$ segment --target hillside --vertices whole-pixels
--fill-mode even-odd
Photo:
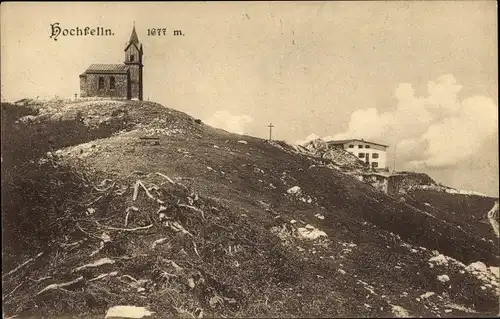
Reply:
[[[233,134],[206,125],[188,115],[152,102],[99,100],[45,101],[23,100],[14,104],[2,103],[2,195],[4,312],[8,315],[54,318],[71,315],[83,318],[102,318],[111,307],[121,305],[144,307],[153,314],[147,318],[182,317],[292,317],[496,316],[499,312],[498,299],[499,290],[498,267],[500,263],[497,240],[484,240],[488,230],[473,226],[466,228],[449,220],[449,208],[435,204],[429,212],[422,197],[390,197],[331,165],[331,159],[311,156],[286,143]]]

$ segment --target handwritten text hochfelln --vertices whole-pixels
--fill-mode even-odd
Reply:
[[[50,24],[50,38],[57,42],[59,36],[113,36],[114,34],[111,29],[99,26],[95,27],[79,27],[79,26],[72,28],[61,28],[59,22],[55,22],[57,23]]]

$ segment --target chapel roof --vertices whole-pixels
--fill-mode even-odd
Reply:
[[[92,64],[86,69],[85,74],[92,73],[109,73],[107,74],[114,73],[125,74],[129,71],[129,66],[122,64]]]

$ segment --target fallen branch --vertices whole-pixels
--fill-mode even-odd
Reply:
[[[24,267],[28,264],[32,262],[43,254],[43,252],[40,252],[39,254],[34,257],[31,258],[26,261],[17,267],[6,274],[2,276],[2,279],[14,273],[20,269]]]
[[[98,225],[106,228],[110,230],[125,231],[130,231],[145,230],[150,228],[153,227],[153,224],[147,225],[149,226],[144,226],[133,228],[118,228],[110,226],[100,224],[96,221],[95,221]]]
[[[40,282],[44,280],[52,278],[52,276],[47,276],[37,279],[27,278],[35,282]]]
[[[9,293],[3,297],[4,301],[6,299],[14,293],[24,282],[23,280],[19,285],[18,285]]]
[[[207,219],[205,218],[203,210],[200,209],[194,206],[183,204],[178,204],[179,207],[184,207],[189,208],[197,212],[201,213],[202,218],[205,220]]]
[[[137,212],[138,210],[138,208],[134,206],[131,206],[126,209],[125,225],[125,228],[128,224],[128,219],[130,211],[132,210]]]
[[[159,172],[156,172],[156,174],[167,179],[168,182],[174,185],[176,185],[176,181],[175,183],[171,178],[166,175]]]
[[[145,191],[147,196],[152,199],[156,201],[161,204],[165,203],[162,200],[158,199],[157,199],[153,196],[151,194],[147,188],[145,186],[140,180],[137,180],[134,186],[133,202],[134,201],[136,200],[138,195],[139,187],[140,185]]]
[[[184,228],[180,223],[176,222],[170,223],[171,222],[166,222],[166,225],[170,227],[173,230],[177,232],[180,231],[185,234],[190,235],[188,236],[194,237],[191,233]]]
[[[155,240],[152,245],[151,248],[152,249],[154,249],[157,245],[162,243],[166,241],[169,238],[160,238],[162,239]]]
[[[83,269],[88,268],[92,268],[107,264],[114,264],[115,262],[115,261],[111,259],[106,257],[107,258],[102,258],[92,263],[81,266],[73,270],[73,272],[77,272]]]
[[[143,175],[147,175],[145,176],[150,175],[146,173],[141,171],[136,170],[132,172],[126,177],[129,177],[135,174]]]
[[[98,276],[89,280],[89,282],[95,281],[101,279],[105,278],[109,276],[110,277],[115,276],[119,273],[117,271],[113,271],[113,272],[101,274]]]
[[[87,239],[83,240],[82,240],[67,244],[64,243],[60,244],[60,247],[63,248],[69,248],[74,247],[84,242]]]
[[[78,223],[76,223],[77,228],[84,233],[88,235],[97,239],[102,240],[101,238],[84,230],[82,229]]]
[[[123,275],[120,277],[125,277],[130,279],[136,282],[137,283],[139,283],[139,281],[129,275]]]
[[[137,199],[140,182],[141,181],[136,181],[136,183],[134,185],[134,191],[132,200],[135,201]]]
[[[102,195],[98,196],[98,197],[87,204],[84,205],[87,207],[88,207],[94,204],[101,199],[102,199],[103,196]]]
[[[198,252],[196,242],[193,241],[194,250],[197,256],[201,258],[201,257]]]
[[[105,192],[111,189],[115,186],[116,183],[114,181],[110,186],[104,189],[100,189],[95,186],[93,186],[94,189],[99,192]]]
[[[64,287],[70,286],[83,280],[83,276],[81,276],[71,281],[59,284],[52,284],[46,287],[37,293],[37,295],[38,295],[46,291],[54,289],[60,289]]]
[[[188,190],[188,188],[184,185],[181,183],[173,181],[170,177],[162,173],[158,172],[155,173],[160,176],[165,178],[170,184],[182,187],[183,189]]]
[[[92,257],[98,253],[103,249],[105,244],[104,245],[104,241],[101,241],[100,244],[99,248],[93,251],[90,255],[90,257]]]
[[[162,272],[160,275],[162,277],[168,279],[172,278],[177,277],[177,275],[168,273],[169,272],[163,271]]]

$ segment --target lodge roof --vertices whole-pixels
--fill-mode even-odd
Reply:
[[[332,145],[344,144],[350,142],[357,141],[369,144],[382,146],[385,147],[389,147],[388,145],[367,141],[363,139],[347,139],[343,140],[329,141],[326,143]]]

